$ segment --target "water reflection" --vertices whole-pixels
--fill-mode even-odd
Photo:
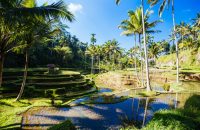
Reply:
[[[37,127],[37,129],[42,128],[46,128],[52,125],[63,121],[67,119],[71,119],[75,126],[79,129],[93,129],[97,130],[110,129],[120,129],[123,125],[125,119],[130,121],[134,121],[134,123],[139,122],[140,125],[143,126],[151,120],[155,112],[160,110],[167,109],[179,108],[183,106],[188,98],[193,95],[192,93],[184,94],[179,93],[173,94],[164,94],[157,96],[153,98],[148,97],[144,98],[145,97],[137,98],[130,98],[126,100],[119,96],[125,96],[132,93],[135,93],[135,89],[134,91],[127,91],[116,96],[114,95],[106,95],[108,96],[102,95],[90,96],[79,99],[73,102],[77,104],[82,104],[79,106],[60,108],[49,108],[51,107],[35,108],[30,110],[24,114],[23,119],[23,127],[28,129],[30,127]],[[49,124],[46,126],[44,125]]]
[[[77,106],[69,108],[41,108],[33,111],[31,110],[24,115],[24,117],[23,121],[24,125],[32,126],[32,127],[37,124],[44,127],[44,123],[47,124],[53,124],[68,119],[72,119],[73,123],[80,129],[98,129],[100,130],[109,128],[112,129],[119,129],[123,123],[122,118],[122,117],[126,117],[130,120],[134,120],[138,122],[142,122],[143,126],[144,125],[153,117],[153,113],[161,109],[167,109],[171,108],[170,105],[153,98],[131,98],[122,102],[113,104],[101,104],[85,105]]]

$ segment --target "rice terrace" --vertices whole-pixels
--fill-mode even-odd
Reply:
[[[189,1],[187,0],[0,0],[0,130],[200,130],[200,5],[200,1],[196,0]]]

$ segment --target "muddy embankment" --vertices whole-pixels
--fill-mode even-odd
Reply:
[[[136,75],[135,73],[135,75],[131,72],[119,73],[121,72],[107,72],[109,73],[100,74],[96,79],[96,81],[95,81],[98,87],[107,87],[111,89],[118,90],[134,89],[141,88],[141,83],[142,79],[140,78],[141,76],[139,75],[139,81]],[[174,71],[164,70],[151,70],[150,73],[150,78],[151,82],[155,82],[160,84],[171,83],[176,82],[176,74]],[[200,74],[196,73],[182,73],[184,72],[180,73],[180,80],[185,81],[200,81]],[[145,72],[143,79],[145,83],[146,81],[145,76]]]

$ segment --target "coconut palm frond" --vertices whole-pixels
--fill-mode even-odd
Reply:
[[[116,0],[116,4],[119,5],[120,1],[121,0]]]
[[[167,1],[165,0],[163,0],[163,1],[159,9],[159,16],[161,17],[164,10],[166,6]]]

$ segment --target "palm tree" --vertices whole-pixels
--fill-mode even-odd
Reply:
[[[91,56],[91,74],[93,74],[94,64],[94,58],[96,54],[96,50],[95,45],[91,44],[87,49],[86,54],[87,56],[87,54]]]
[[[117,42],[114,38],[113,40],[110,40],[105,43],[103,48],[104,48],[105,53],[109,56],[108,57],[107,60],[108,58],[111,64],[112,62],[112,70],[114,70],[114,66],[116,62],[116,56],[119,54],[121,54],[121,48],[119,46],[118,40]]]
[[[193,24],[191,32],[195,45],[196,48],[199,48],[200,46],[200,30],[199,32],[200,28],[200,13],[198,13],[196,18],[195,19],[191,19],[193,20]]]
[[[94,68],[94,58],[96,54],[96,50],[95,52],[96,49],[94,44],[97,42],[96,37],[95,39],[96,34],[92,33],[91,36],[91,40],[90,38],[91,44],[86,53],[87,54],[91,55],[91,74],[93,74]]]
[[[90,40],[93,45],[97,42],[96,37],[95,39],[96,34],[92,33],[94,34],[91,34],[91,40]]]
[[[110,47],[113,58],[113,64],[111,65],[115,65],[116,63],[116,58],[117,54],[120,54],[121,52],[121,48],[119,46],[118,40],[117,42],[114,38],[111,43],[111,47],[110,45],[111,49]],[[114,66],[113,69],[114,71]]]
[[[100,45],[96,45],[98,46],[95,46],[96,54],[97,54],[98,62],[99,74],[100,72],[100,64],[101,60],[102,48]]]
[[[22,83],[20,91],[16,99],[17,102],[21,97],[24,91],[25,86],[27,77],[28,67],[29,61],[28,54],[29,56],[29,51],[32,45],[38,42],[41,42],[44,37],[50,35],[50,25],[48,25],[45,21],[35,20],[30,19],[26,21],[29,22],[29,26],[27,23],[24,25],[28,25],[28,26],[24,26],[24,28],[22,28],[22,34],[21,36],[22,44],[24,52],[25,52],[25,61],[24,74]],[[39,38],[41,41],[38,41]],[[22,49],[22,48],[18,48],[21,49]]]
[[[44,17],[48,17],[57,18],[57,15],[55,14],[59,14],[62,18],[69,19],[70,21],[74,20],[74,17],[72,13],[68,11],[68,10],[67,6],[65,6],[64,2],[61,0],[55,3],[53,3],[50,5],[44,4],[41,6],[37,6],[37,4],[36,0],[0,0],[0,17],[5,21],[8,23],[14,23],[17,21],[21,21],[23,18],[23,20],[30,16],[35,17],[35,18],[39,16]]]
[[[135,68],[136,74],[138,81],[140,81],[138,76],[137,65],[137,59],[136,55],[137,51],[136,52],[137,44],[137,39],[136,35],[137,31],[136,27],[133,25],[135,25],[134,21],[135,22],[132,18],[130,11],[129,13],[128,11],[129,19],[125,20],[123,20],[119,26],[119,29],[121,29],[124,31],[120,34],[123,35],[130,36],[134,35],[134,44],[135,48],[133,48],[129,51],[131,51],[131,57],[133,53],[133,49],[134,50],[135,64]]]
[[[143,19],[142,14],[143,12],[141,7],[139,8],[138,8],[134,11],[130,11],[128,12],[129,18],[128,20],[124,20],[119,27],[120,28],[124,30],[123,35],[129,35],[138,34],[139,38],[140,51],[141,65],[141,72],[142,80],[143,80],[143,74],[142,69],[143,71],[142,59],[141,36],[142,33],[143,35],[143,22],[144,20],[145,28],[145,35],[146,37],[146,33],[153,33],[160,32],[157,30],[152,30],[158,23],[162,22],[161,20],[157,20],[152,22],[149,22],[150,15],[154,12],[147,10]],[[150,85],[148,87],[148,82],[147,84],[147,91],[151,90]],[[149,77],[148,70],[147,72],[147,76],[148,78]],[[146,38],[144,38],[145,43],[146,45]],[[142,87],[144,84],[144,82],[142,81]],[[146,68],[147,71],[148,67],[148,65]],[[146,46],[145,44],[144,49]],[[145,62],[148,63],[148,62],[149,61]]]
[[[181,40],[180,39],[181,43],[180,41],[179,46],[179,48],[181,44],[183,47],[185,43],[184,42],[184,38],[185,36],[190,34],[191,30],[190,32],[190,25],[186,24],[183,22],[181,22],[179,26],[178,24],[176,27],[176,34],[178,34],[180,36]]]
[[[2,84],[3,70],[3,68],[5,56],[7,53],[17,46],[17,40],[16,42],[18,35],[19,34],[15,32],[20,31],[16,28],[13,27],[15,26],[10,26],[10,27],[6,24],[4,23],[6,22],[1,21],[0,24],[0,88]]]
[[[22,32],[24,35],[24,43],[26,44],[25,51],[25,68],[23,80],[20,91],[16,99],[17,102],[21,97],[23,93],[26,82],[27,77],[28,65],[28,51],[31,46],[31,45],[35,43],[35,39],[38,39],[39,37],[43,38],[45,36],[49,33],[51,33],[47,30],[49,30],[49,26],[47,25],[45,20],[51,16],[55,19],[58,19],[59,17],[64,18],[71,22],[74,19],[72,14],[66,9],[64,3],[61,1],[55,4],[56,5],[55,7],[53,3],[53,7],[49,9],[49,6],[43,6],[40,11],[41,11],[42,14],[35,19],[29,16],[27,16],[26,21],[23,21],[22,26],[24,23],[24,32]],[[37,11],[35,12],[39,11],[40,7],[38,7],[35,0],[22,0],[20,4],[20,7],[23,8],[31,8],[36,9]],[[38,24],[39,23],[41,24]]]
[[[16,42],[12,42],[10,41],[15,41],[16,37],[15,39],[13,33],[17,32],[17,27],[19,28],[20,24],[30,16],[34,18],[41,17],[48,17],[57,18],[58,14],[64,18],[69,19],[71,22],[74,18],[74,17],[67,9],[63,1],[60,1],[56,3],[54,3],[50,5],[43,5],[39,7],[35,7],[37,1],[33,0],[0,0],[0,25],[1,36],[2,36],[0,40],[1,49],[0,56],[0,87],[2,83],[2,76],[3,68],[4,58],[7,52],[11,50],[17,46]],[[15,26],[15,30],[10,29]]]
[[[158,55],[162,50],[161,45],[160,45],[157,43],[153,42],[153,43],[149,45],[149,52],[150,58],[153,58],[154,60],[155,66],[156,64],[156,60],[158,56]]]
[[[103,46],[103,48],[105,52],[106,56],[106,61],[108,65],[108,60],[111,61],[111,57],[112,51],[111,42],[113,41],[109,40],[106,42],[105,43]]]
[[[174,4],[174,0],[149,0],[148,1],[151,5],[152,6],[153,6],[161,2],[162,1],[162,2],[159,9],[159,16],[162,16],[162,14],[164,10],[167,5],[170,6],[171,3],[172,7],[172,13],[173,27],[173,31],[174,39],[173,43],[176,43],[176,60],[177,76],[177,83],[179,83],[179,54],[178,43],[176,39],[176,27],[175,20],[175,16],[174,12],[175,12]]]

